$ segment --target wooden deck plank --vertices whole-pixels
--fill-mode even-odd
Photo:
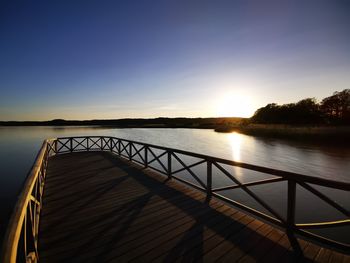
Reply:
[[[266,235],[272,230],[272,226],[265,224],[260,225],[262,226],[256,225],[252,225],[252,227],[247,228],[246,231],[242,231],[239,235],[239,240],[234,248],[230,250],[224,255],[220,258],[220,262],[238,262],[246,253],[250,249],[258,244],[261,238],[262,238]],[[261,234],[259,235],[255,234],[257,233]],[[256,228],[254,227],[257,226]]]
[[[144,258],[143,254],[146,254],[153,249],[157,248],[157,249],[164,245],[164,244],[168,245],[170,243],[175,246],[181,239],[183,234],[190,232],[193,228],[197,221],[196,219],[201,218],[198,220],[209,220],[212,215],[209,211],[203,211],[200,215],[195,218],[190,218],[186,223],[179,226],[175,228],[173,228],[168,231],[163,232],[163,235],[159,235],[150,242],[145,242],[141,241],[138,245],[136,241],[135,243],[131,244],[131,249],[120,257],[121,260],[126,260],[138,258]],[[137,250],[135,253],[135,249]],[[175,225],[177,224],[172,224]],[[144,257],[147,258],[149,257]]]
[[[240,228],[235,231],[226,233],[229,235],[223,237],[215,235],[209,243],[208,245],[211,245],[211,247],[208,251],[210,252],[206,256],[206,261],[211,261],[222,257],[228,253],[231,250],[237,246],[242,240],[244,238],[256,230],[264,225],[261,221],[255,219],[248,216],[242,220],[244,226]]]
[[[187,215],[178,210],[174,209],[170,211],[165,209],[161,209],[163,210],[154,211],[153,214],[145,215],[139,217],[132,223],[134,224],[129,227],[131,228],[132,226],[133,230],[132,232],[129,228],[128,232],[128,236],[133,233],[133,232],[142,230],[146,227],[153,224],[157,223],[157,227],[161,227],[165,220],[166,224],[167,223],[170,223],[176,219],[179,220],[186,216]],[[99,231],[99,226],[95,227],[89,228],[89,232],[86,234],[93,234]],[[193,209],[199,210],[201,209],[194,206],[192,205],[194,204],[183,204],[184,208],[189,208],[193,207]],[[72,224],[74,225],[68,230],[74,230],[76,224]],[[116,213],[116,216],[120,216],[123,211]],[[166,221],[169,217],[170,221]],[[63,234],[63,238],[64,236],[66,234]]]
[[[288,238],[287,234],[284,233],[283,237],[279,240],[279,242],[274,245],[270,251],[269,251],[263,256],[260,259],[261,262],[266,262],[266,263],[275,261],[281,258],[283,255],[291,250],[291,245]]]
[[[309,243],[307,247],[304,251],[304,255],[306,259],[313,261],[314,261],[315,258],[319,252],[321,248],[321,247],[318,246],[314,244],[310,243]]]
[[[238,261],[244,263],[252,262],[256,262],[256,258],[261,258],[271,250],[275,244],[279,242],[282,238],[284,233],[276,229],[272,229],[272,230],[266,237],[261,240],[259,245],[253,247],[252,250],[247,252],[245,256],[241,259]],[[266,239],[274,241],[275,242],[264,242]],[[253,258],[252,254],[253,255],[255,256]]]
[[[162,202],[158,202],[150,204],[143,211],[145,212],[138,218],[149,216],[158,216],[162,214],[171,214],[175,212],[179,212],[177,208],[173,206],[169,206],[167,202],[163,200],[160,201]],[[123,201],[128,201],[127,199],[125,200],[126,199],[120,200],[120,199],[117,201],[122,201],[122,203],[103,204],[103,205],[99,206],[104,209],[109,209],[114,207],[115,208],[114,213],[115,211],[115,215],[117,215],[124,212],[123,208]],[[80,213],[81,217],[75,219],[67,223],[74,227],[77,223],[83,223],[85,220],[85,216],[88,215],[89,211],[88,211]],[[196,206],[196,204],[191,202],[189,202],[188,198],[179,198],[177,199],[176,200],[177,204],[184,206]],[[97,214],[92,214],[94,215],[89,215],[89,218],[97,217],[99,215]],[[194,195],[189,195],[193,197],[193,198],[198,197],[198,194],[192,194]]]
[[[218,235],[214,234],[208,239],[203,244],[204,258],[203,256],[204,261],[209,262],[213,261],[221,256],[234,246],[238,239],[232,237],[237,237],[239,233],[245,229],[245,227],[255,223],[253,218],[249,217],[250,216],[246,216],[236,224],[227,229],[225,235]],[[196,255],[197,258],[202,256],[200,255]],[[188,254],[184,258],[188,258]]]
[[[134,221],[132,225],[129,226],[127,234],[128,235],[124,235],[129,238],[129,239],[133,237],[132,235],[136,233],[137,234],[141,235],[145,234],[143,232],[142,223],[148,223],[151,218],[153,217],[153,218],[157,217],[157,213],[153,214],[155,215],[149,214],[151,215],[141,216],[141,215]],[[176,224],[180,224],[189,220],[190,220],[190,218],[180,211],[175,211],[179,214],[182,215],[182,218],[178,219],[174,225],[174,220],[170,221],[172,222],[167,227],[171,229],[172,228],[176,227]],[[154,227],[157,227],[157,232],[153,232],[158,235],[167,230],[168,229],[164,230],[158,225],[154,225]],[[193,207],[192,209],[196,209],[197,210],[192,212],[196,213],[202,213],[203,209]],[[182,204],[184,208],[188,207],[189,209],[192,208],[185,204]],[[105,238],[109,236],[109,232],[106,232],[108,233],[103,235]],[[120,247],[121,249],[122,247],[122,239],[119,243]],[[87,234],[88,236],[92,233],[91,229]],[[128,223],[127,221],[125,222],[119,222],[119,224],[124,223]],[[166,214],[164,214],[164,216],[169,216]],[[152,235],[148,235],[149,238]],[[146,238],[144,238],[140,240],[144,240]]]
[[[168,251],[152,261],[156,262],[173,262],[188,254],[194,255],[198,253],[195,252],[199,250],[201,251],[203,247],[203,243],[207,242],[207,240],[214,236],[216,232],[211,230],[208,226],[204,228],[200,228],[202,233],[201,234],[201,238],[198,238],[198,236],[191,237],[188,239],[183,238],[187,242],[180,242],[168,252]],[[215,226],[219,232],[226,231],[233,228],[230,227],[236,222],[232,220],[227,220]],[[240,219],[246,216],[242,212],[234,211],[230,210],[224,211],[223,213],[231,218],[234,217],[237,219]]]
[[[331,253],[332,251],[330,249],[322,248],[321,249],[317,256],[316,257],[316,262],[325,263],[331,262],[330,261]]]
[[[330,258],[330,262],[342,262],[344,258],[344,255],[339,253],[335,251],[334,252],[333,250]]]
[[[224,261],[235,262],[239,260],[243,262],[254,262],[258,261],[277,262],[281,259],[291,259],[292,250],[285,234],[279,230],[232,208],[217,200],[206,200],[205,194],[178,183],[148,169],[121,159],[109,153],[98,152],[76,153],[56,156],[50,159],[44,192],[44,201],[41,216],[39,235],[40,262],[152,262],[199,261],[203,262]],[[303,250],[310,260],[323,261],[348,260],[344,256],[304,241]]]
[[[163,255],[168,255],[164,260],[167,262],[174,255],[178,256],[181,251],[188,250],[189,244],[194,244],[198,242],[203,240],[203,231],[204,233],[203,225],[205,224],[198,220],[191,226],[190,230],[180,234],[179,240],[171,240],[156,247],[141,256],[149,258],[152,262]],[[212,214],[208,213],[206,218],[200,218],[201,220],[205,220],[207,225],[211,227],[220,226],[220,227],[229,221],[226,218],[219,214]],[[228,207],[224,206],[216,211],[224,213],[225,211],[229,211],[232,213],[236,213]],[[134,258],[134,262],[138,260],[138,258]],[[192,247],[192,251],[194,251]],[[183,246],[186,245],[186,247]]]

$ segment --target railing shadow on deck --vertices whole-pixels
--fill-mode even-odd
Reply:
[[[218,211],[210,206],[210,201],[204,196],[202,202],[195,199],[189,198],[196,206],[200,206],[202,210],[207,209],[209,212],[203,216],[194,213],[192,209],[184,206],[168,197],[183,193],[165,184],[168,179],[163,180],[163,183],[149,176],[143,176],[146,175],[136,168],[132,167],[127,163],[115,159],[109,156],[119,167],[124,166],[123,169],[142,185],[148,188],[153,195],[157,195],[167,200],[173,205],[185,212],[189,216],[194,219],[195,223],[189,228],[177,243],[165,256],[165,262],[171,262],[180,257],[184,257],[186,262],[195,260],[199,263],[204,255],[203,242],[203,233],[205,228],[212,230],[215,233],[234,245],[236,249],[246,252],[250,251],[249,255],[257,260],[261,259],[251,249],[252,241],[264,239],[264,237],[232,217]],[[300,259],[302,254],[289,250],[270,240],[265,238],[263,242],[270,243],[270,246],[278,247],[277,250],[281,250],[291,258]],[[246,242],[241,242],[242,234],[247,237]],[[161,191],[160,188],[166,188],[168,191]],[[302,260],[308,262],[307,258]],[[170,191],[171,195],[167,195]],[[240,236],[239,240],[236,238]],[[215,223],[220,222],[220,224]]]
[[[72,214],[66,210],[61,211],[62,217],[43,230],[57,237],[49,239],[54,240],[43,249],[57,248],[69,239],[77,240],[79,244],[69,252],[65,252],[65,258],[59,258],[65,260],[84,255],[88,258],[96,258],[100,262],[108,261],[120,257],[130,260],[143,254],[142,246],[155,240],[151,237],[142,237],[142,243],[137,243],[140,236],[136,233],[130,233],[129,228],[133,223],[151,198],[158,197],[185,213],[191,220],[190,225],[176,244],[165,251],[163,256],[167,263],[184,256],[186,262],[194,260],[201,261],[204,253],[203,244],[204,229],[209,229],[232,244],[234,248],[244,252],[250,250],[253,241],[264,240],[266,246],[275,246],[275,250],[280,250],[292,257],[299,257],[295,253],[266,238],[227,214],[223,213],[212,207],[212,201],[208,201],[204,195],[200,198],[193,198],[167,184],[169,180],[165,178],[150,176],[139,168],[131,166],[128,161],[117,159],[109,153],[100,154],[126,174],[119,178],[117,185],[110,187],[109,183],[103,183],[99,189],[91,189],[80,204],[71,204]],[[51,230],[58,227],[61,222],[65,222],[88,206],[93,206],[95,200],[108,192],[118,191],[115,187],[123,187],[121,183],[131,179],[144,188],[145,192],[120,206],[112,207],[91,220],[83,221],[73,229],[59,235]],[[62,186],[66,191],[75,188],[66,180]],[[86,236],[85,230],[94,227],[94,231],[90,236]],[[77,177],[73,177],[74,181],[77,178],[87,180],[86,174],[83,173]],[[125,241],[124,233],[133,236],[132,239]],[[152,259],[152,249],[149,255],[142,255],[147,260]],[[147,212],[150,214],[156,211],[157,206]],[[176,225],[168,231],[174,230],[182,225]],[[252,251],[249,256],[258,258]],[[242,242],[242,237],[246,237],[248,242]],[[66,202],[71,202],[70,197],[66,197]],[[117,199],[108,201],[119,203]],[[79,174],[78,170],[72,173]],[[239,218],[245,216],[243,213]],[[148,224],[155,224],[155,221]],[[118,241],[123,241],[120,245]],[[101,242],[101,234],[103,237]]]

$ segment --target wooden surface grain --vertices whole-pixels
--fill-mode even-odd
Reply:
[[[348,262],[350,257],[299,239],[304,256],[300,256],[294,252],[285,233],[280,230],[241,212],[217,200],[206,200],[205,194],[180,184],[149,170],[105,152],[87,152],[54,156],[50,159],[44,192],[44,199],[39,232],[39,252],[41,262],[297,262]]]

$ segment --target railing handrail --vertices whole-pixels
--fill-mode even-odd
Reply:
[[[88,138],[111,138],[124,141],[138,144],[159,149],[166,150],[194,157],[205,159],[209,161],[230,165],[246,169],[264,173],[285,178],[286,179],[291,179],[297,181],[305,182],[338,189],[350,191],[350,182],[341,181],[337,181],[330,179],[312,176],[298,173],[260,166],[242,162],[239,162],[222,158],[207,155],[173,148],[146,143],[132,140],[126,139],[110,136],[75,136],[73,137],[58,137],[57,140],[61,140],[73,138],[77,139]]]
[[[45,139],[35,159],[34,163],[29,172],[26,178],[22,189],[18,197],[12,214],[10,218],[3,243],[3,250],[2,256],[3,262],[9,262],[13,263],[16,262],[17,256],[17,251],[23,225],[25,220],[25,216],[27,211],[28,206],[31,200],[32,193],[35,185],[38,179],[41,168],[42,169],[46,154],[47,154],[48,143],[54,141],[51,139]]]

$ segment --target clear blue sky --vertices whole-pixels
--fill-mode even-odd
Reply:
[[[272,102],[283,103],[294,102],[307,97],[320,99],[340,90],[350,87],[350,2],[345,0],[271,1],[252,0],[233,1],[207,0],[151,1],[29,1],[0,1],[0,120],[42,120],[58,118],[79,119],[168,116],[203,117],[223,115],[248,115],[258,108]],[[247,109],[245,113],[238,112],[238,106]]]

